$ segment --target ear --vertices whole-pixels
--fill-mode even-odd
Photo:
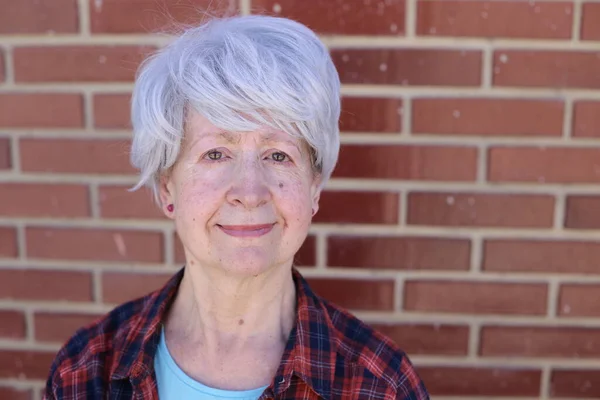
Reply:
[[[311,204],[313,212],[312,214],[313,216],[318,212],[319,208],[319,203],[321,191],[322,191],[321,186],[321,175],[316,175],[311,186],[311,200],[312,204]]]
[[[159,196],[161,209],[168,218],[173,219],[174,217],[174,212],[168,210],[169,205],[174,205],[175,201],[173,194],[174,194],[174,186],[170,174],[166,173],[161,176],[159,180]]]

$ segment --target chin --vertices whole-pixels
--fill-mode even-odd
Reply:
[[[272,253],[264,251],[264,249],[256,248],[239,248],[226,256],[220,257],[222,268],[231,274],[243,276],[254,276],[259,275],[273,268],[277,263]]]

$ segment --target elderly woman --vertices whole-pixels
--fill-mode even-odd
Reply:
[[[313,215],[317,212],[321,190],[334,170],[339,148],[340,82],[326,48],[310,29],[288,19],[259,16],[216,19],[187,31],[144,64],[136,80],[132,104],[133,128],[132,163],[142,172],[138,186],[149,185],[166,216],[173,220],[185,251],[186,265],[161,290],[120,306],[94,324],[78,331],[59,352],[52,366],[45,393],[45,399],[401,399],[428,399],[428,394],[406,355],[389,340],[341,308],[317,296],[293,265],[294,256],[305,240]]]

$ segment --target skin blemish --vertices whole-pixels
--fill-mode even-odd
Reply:
[[[279,184],[279,188],[283,188],[284,186],[284,185],[281,181]]]
[[[244,324],[244,320],[242,319],[240,319],[238,323],[239,325],[243,325]]]

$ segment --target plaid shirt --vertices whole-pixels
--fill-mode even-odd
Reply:
[[[293,273],[297,291],[297,320],[288,340],[279,368],[271,384],[259,399],[391,399],[424,400],[429,399],[426,389],[406,355],[388,339],[340,308],[315,295],[295,268]],[[176,293],[184,272],[183,268],[160,290],[140,299],[121,305],[97,322],[78,331],[59,352],[52,365],[43,399],[158,399],[157,383],[153,368],[153,362],[160,336],[160,324]]]

